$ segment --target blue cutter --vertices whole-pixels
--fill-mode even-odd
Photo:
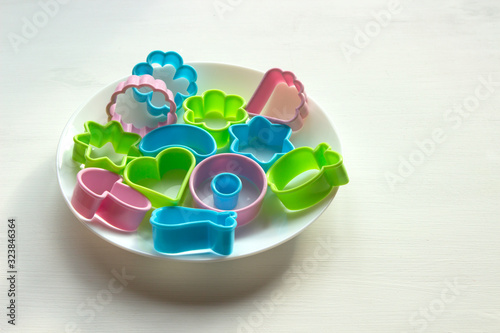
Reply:
[[[163,79],[158,76],[153,65],[157,65],[164,67],[169,65],[174,67],[175,71],[173,78],[175,80],[182,78],[186,79],[188,81],[187,94],[172,90],[171,82],[166,82],[167,88],[171,90],[174,95],[174,100],[178,110],[181,108],[184,101],[188,97],[196,95],[198,88],[196,83],[197,79],[197,71],[191,66],[184,64],[183,59],[178,53],[173,51],[165,52],[157,50],[150,53],[147,58],[146,62],[142,62],[133,67],[132,74],[135,75],[143,75],[148,74],[152,76],[156,79]],[[135,99],[139,102],[148,102],[148,110],[152,109],[154,113],[158,106],[154,106],[152,101],[153,97],[153,92],[142,92],[137,89],[133,90]],[[163,107],[169,108],[165,104]]]
[[[237,214],[231,211],[225,212],[218,212],[210,210],[190,208],[178,206],[173,206],[169,207],[165,207],[154,210],[150,219],[153,229],[153,240],[155,251],[165,254],[178,254],[187,253],[195,251],[212,252],[219,255],[228,255],[232,253],[233,248]]]

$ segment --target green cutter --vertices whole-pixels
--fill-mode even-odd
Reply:
[[[347,184],[349,181],[343,162],[342,156],[337,152],[333,151],[329,145],[325,143],[320,143],[314,150],[309,147],[300,147],[289,152],[276,161],[267,172],[268,184],[272,190],[287,209],[294,210],[299,210],[308,208],[318,203],[328,195],[334,187]],[[286,186],[298,176],[311,170],[317,170],[317,173],[311,178],[291,187]]]
[[[133,133],[125,132],[121,124],[117,121],[110,121],[105,126],[93,121],[88,121],[84,123],[85,132],[74,136],[74,144],[72,156],[73,160],[85,165],[85,167],[95,167],[105,169],[115,173],[120,174],[128,163],[134,159],[142,155],[137,146],[141,139],[140,135]],[[115,153],[126,155],[118,162],[114,162],[108,156],[92,157],[92,147],[101,148],[108,142],[112,144]]]
[[[211,134],[216,141],[218,150],[223,149],[229,144],[230,138],[228,129],[231,125],[245,123],[248,118],[248,114],[245,109],[246,105],[246,101],[241,96],[235,95],[229,95],[220,90],[213,89],[205,91],[201,96],[192,96],[186,99],[183,104],[185,111],[183,118],[185,123],[203,128]]]
[[[153,207],[158,208],[168,206],[176,206],[182,204],[186,195],[190,176],[196,165],[196,160],[194,155],[189,150],[179,147],[172,147],[164,150],[155,157],[140,157],[135,159],[128,164],[125,169],[123,178],[125,183],[143,194],[150,200]],[[171,193],[171,189],[175,189],[175,193]]]

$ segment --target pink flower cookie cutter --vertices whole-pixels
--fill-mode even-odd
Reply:
[[[272,122],[287,125],[296,131],[302,128],[304,120],[307,116],[309,111],[307,96],[303,85],[291,71],[284,71],[278,68],[273,68],[266,72],[246,107],[248,114],[252,116],[260,115],[265,117]],[[290,105],[290,96],[283,91],[282,86],[295,87],[297,98],[292,102],[295,104]]]
[[[77,173],[77,183],[74,189],[71,203],[74,209],[86,219],[92,220],[94,218],[102,222],[120,230],[129,232],[136,231],[146,214],[151,208],[151,203],[145,196],[127,185],[122,183],[123,179],[118,175],[108,170],[97,168],[86,168]]]
[[[139,76],[135,75],[131,75],[126,80],[119,83],[111,97],[106,109],[106,113],[108,114],[108,121],[115,120],[119,121],[122,125],[125,131],[136,133],[143,136],[156,128],[167,125],[177,123],[176,106],[173,94],[166,86],[165,82],[161,80],[156,80],[152,75],[143,75]],[[144,110],[144,117],[153,117],[156,121],[156,126],[147,126],[137,127],[132,123],[126,122],[120,114],[116,112],[118,96],[127,92],[129,88],[149,88],[154,92],[158,92],[165,98],[165,102],[170,104],[170,108],[165,104],[160,107],[156,107],[147,103],[148,111]],[[138,106],[141,102],[135,102]]]
[[[216,208],[211,187],[211,183],[214,177],[222,173],[231,173],[238,176],[241,180],[242,186],[236,207],[232,209],[237,215],[237,221],[238,227],[247,224],[257,216],[262,205],[267,189],[267,179],[263,169],[253,160],[243,155],[228,153],[212,155],[199,163],[192,172],[189,182],[190,191],[193,199],[194,205],[198,208],[208,209],[220,212],[228,211]]]

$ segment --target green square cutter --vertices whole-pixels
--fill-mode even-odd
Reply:
[[[321,143],[314,149],[307,147],[303,147],[297,148],[289,152],[276,161],[267,172],[268,185],[287,209],[294,210],[299,210],[308,208],[318,203],[328,195],[334,187],[347,184],[349,180],[346,170],[343,164],[343,157],[337,152],[332,150],[330,146],[326,143]],[[298,176],[311,170],[319,171],[311,178],[291,187],[286,186]]]

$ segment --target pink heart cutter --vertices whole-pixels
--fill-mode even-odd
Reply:
[[[163,80],[156,80],[152,75],[143,75],[139,76],[135,75],[131,75],[126,80],[119,83],[115,89],[106,108],[106,112],[108,115],[108,121],[115,120],[121,123],[125,131],[136,133],[143,136],[156,128],[167,125],[177,123],[176,106],[173,94],[167,87]],[[159,92],[164,96],[167,103],[170,103],[170,110],[167,115],[167,121],[158,122],[157,127],[148,127],[136,128],[133,124],[127,123],[123,120],[121,115],[115,112],[117,99],[118,95],[123,94],[130,88],[142,88],[147,87],[151,89],[155,92]]]
[[[219,212],[223,212],[227,210],[218,209],[205,203],[198,194],[201,185],[211,181],[216,175],[227,172],[235,174],[241,179],[247,179],[255,186],[259,194],[255,200],[246,206],[230,210],[237,213],[237,227],[247,224],[257,216],[262,205],[267,189],[267,179],[263,170],[257,162],[243,155],[228,153],[212,155],[199,163],[192,172],[189,182],[189,186],[195,207],[208,209]]]
[[[112,226],[123,231],[131,232],[136,231],[146,214],[151,208],[151,203],[145,196],[127,185],[122,183],[123,179],[118,175],[105,169],[95,168],[86,168],[77,173],[77,183],[74,189],[71,203],[74,209],[86,219],[92,220],[94,217],[100,221]]]
[[[303,85],[291,71],[284,71],[278,68],[272,68],[265,73],[259,85],[247,105],[246,109],[249,115],[254,116],[259,115],[263,116],[274,123],[285,124],[292,128],[293,132],[302,128],[304,120],[309,113],[308,101]],[[297,94],[301,101],[295,109],[287,109],[283,110],[285,116],[280,118],[265,115],[261,113],[266,106],[266,104],[270,101],[275,103],[267,106],[269,109],[280,109],[281,105],[277,105],[276,101],[271,98],[275,89],[280,83],[285,83],[290,87],[295,87],[297,91]]]

